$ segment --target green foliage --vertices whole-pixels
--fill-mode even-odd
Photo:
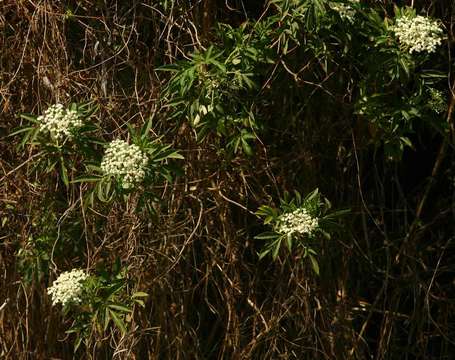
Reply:
[[[414,2],[413,8],[362,0],[268,0],[255,9],[254,2],[161,0],[153,2],[78,1],[74,6],[50,0],[40,12],[22,2],[4,7],[6,24],[0,35],[7,44],[0,55],[3,109],[6,118],[0,125],[1,168],[0,193],[0,269],[4,275],[0,288],[0,356],[51,358],[72,357],[64,352],[74,345],[74,358],[150,357],[161,358],[331,359],[412,356],[420,353],[435,359],[450,356],[454,303],[449,296],[452,276],[452,192],[455,169],[444,156],[453,151],[453,76],[451,54],[453,15],[436,1]],[[63,308],[49,306],[44,290],[53,270],[66,268],[86,263],[91,275],[85,282],[83,294]],[[416,52],[396,34],[398,19],[420,15],[435,18],[447,34],[434,52]],[[81,102],[68,105],[83,122],[61,137],[43,130],[42,118],[29,114],[15,115],[23,109],[41,109],[43,102],[69,98]],[[103,157],[115,140],[141,154],[138,175],[131,183],[121,170],[127,155],[110,174]],[[317,189],[304,196],[299,193],[317,186],[339,207],[354,209],[337,211]]]
[[[144,300],[148,297],[148,294],[141,292],[130,293],[128,284],[130,282],[127,277],[127,269],[120,266],[120,262],[118,260],[109,273],[106,269],[99,271],[99,274],[90,276],[84,283],[84,293],[82,294],[80,304],[74,304],[63,309],[65,316],[73,319],[72,327],[66,332],[69,334],[75,334],[76,338],[74,342],[74,351],[76,352],[82,343],[89,347],[91,334],[95,332],[103,336],[111,334],[113,330],[117,330],[123,335],[127,332],[132,320],[133,313],[135,304],[141,307],[145,306]]]
[[[36,156],[33,169],[44,174],[58,173],[60,179],[65,186],[68,187],[73,173],[75,172],[81,157],[93,157],[96,152],[94,146],[97,142],[96,138],[92,134],[100,129],[97,126],[89,121],[98,108],[91,103],[85,103],[81,104],[73,103],[67,108],[76,112],[83,122],[82,126],[75,129],[71,129],[72,137],[64,137],[61,141],[52,137],[46,132],[40,131],[40,123],[35,115],[29,114],[21,114],[20,117],[29,123],[11,133],[10,136],[21,135],[21,140],[18,145],[18,149],[23,149],[26,144],[38,148],[40,152]]]
[[[83,120],[83,126],[71,130],[72,137],[64,137],[62,141],[57,140],[47,133],[40,130],[40,123],[34,115],[21,115],[21,117],[31,123],[16,130],[10,136],[20,135],[22,139],[19,144],[19,148],[23,148],[27,144],[40,150],[33,162],[33,170],[38,173],[49,174],[57,172],[64,185],[69,188],[71,184],[84,183],[94,183],[85,195],[85,204],[93,207],[96,200],[105,203],[126,197],[137,189],[126,189],[122,187],[122,181],[103,174],[100,168],[102,149],[107,147],[108,143],[102,139],[102,129],[89,121],[95,112],[97,107],[90,103],[79,105],[73,102],[68,109],[76,111]],[[147,156],[149,160],[138,203],[138,209],[146,208],[150,213],[155,214],[154,203],[159,199],[152,190],[154,186],[162,185],[163,181],[173,182],[174,174],[180,173],[180,169],[171,160],[184,158],[169,145],[162,144],[161,138],[151,139],[150,133],[154,120],[151,116],[138,131],[128,124],[129,136],[132,142],[138,146]],[[84,167],[85,175],[79,175]]]
[[[339,76],[340,85],[345,81],[343,71],[353,71],[358,77],[350,87],[354,87],[356,95],[353,102],[356,114],[372,124],[376,130],[370,141],[376,145],[384,145],[386,158],[399,159],[405,146],[413,147],[409,137],[414,131],[414,123],[424,119],[425,101],[423,88],[438,81],[439,77],[429,68],[431,56],[425,53],[411,54],[399,44],[392,30],[394,21],[385,17],[378,9],[351,2],[330,2],[318,0],[304,1],[277,0],[269,2],[274,11],[267,17],[253,24],[246,22],[236,29],[224,24],[218,26],[217,41],[206,49],[199,49],[188,59],[160,68],[173,74],[166,87],[164,98],[166,106],[170,112],[169,118],[179,122],[188,121],[197,131],[198,140],[202,140],[210,133],[222,139],[232,153],[244,152],[248,155],[252,154],[251,142],[270,125],[260,111],[260,103],[268,100],[258,98],[264,90],[260,88],[260,81],[270,71],[275,72],[277,64],[282,64],[285,71],[293,76],[294,80],[299,81],[299,70],[293,70],[295,59],[302,51],[321,65],[324,76]],[[333,4],[348,6],[353,15],[342,17]],[[396,8],[396,17],[415,14],[414,10],[407,8]],[[317,66],[312,66],[307,71],[319,77]],[[275,76],[267,80],[272,87],[280,78]],[[426,71],[415,71],[422,68]]]
[[[58,261],[64,262],[66,257],[72,257],[82,255],[84,250],[85,245],[81,243],[82,234],[82,230],[79,216],[69,216],[63,220],[57,216],[60,205],[56,200],[43,199],[41,208],[37,211],[30,214],[30,221],[31,235],[26,239],[18,241],[16,254],[18,269],[24,282],[29,285],[39,283],[47,278],[53,262]]]
[[[152,117],[141,129],[137,130],[129,126],[129,135],[131,142],[139,147],[141,151],[147,155],[148,162],[144,179],[140,187],[138,188],[125,189],[122,185],[122,179],[103,174],[100,167],[100,159],[95,163],[87,162],[85,165],[87,173],[79,178],[75,179],[75,183],[82,182],[93,183],[92,189],[86,192],[87,205],[94,206],[96,200],[105,203],[109,203],[116,199],[127,199],[130,194],[135,193],[139,193],[138,206],[138,210],[145,208],[152,214],[155,214],[154,203],[160,201],[154,190],[154,187],[163,185],[164,181],[171,183],[175,175],[181,173],[180,168],[171,161],[176,160],[182,160],[183,156],[169,145],[163,144],[161,138],[155,138],[151,139],[150,132],[152,124]],[[108,142],[99,142],[105,149],[108,145]]]
[[[18,267],[25,283],[30,283],[33,281],[39,282],[44,275],[48,273],[49,267],[51,238],[44,236],[42,236],[35,239],[31,238],[27,239],[25,243],[18,250],[16,254],[18,261]]]
[[[170,119],[187,120],[197,131],[198,140],[202,140],[210,133],[224,139],[228,149],[233,153],[238,153],[242,151],[248,155],[252,155],[251,143],[256,137],[255,132],[261,129],[262,125],[255,116],[256,100],[258,88],[258,80],[261,74],[260,67],[273,62],[271,49],[269,47],[267,29],[258,24],[254,25],[245,23],[237,29],[225,24],[219,24],[217,33],[221,45],[212,45],[207,49],[199,50],[192,54],[190,60],[184,60],[170,66],[160,68],[173,74],[166,87],[165,94],[166,107],[170,110]]]
[[[316,258],[317,252],[313,249],[319,247],[319,243],[323,237],[330,240],[330,233],[337,228],[336,218],[346,213],[346,211],[330,211],[331,205],[329,201],[319,193],[318,189],[316,189],[303,198],[297,190],[292,198],[286,193],[283,199],[280,199],[280,205],[279,209],[274,208],[267,205],[262,205],[255,214],[264,218],[263,223],[272,227],[272,231],[262,233],[254,237],[259,240],[265,240],[265,244],[263,249],[259,254],[260,260],[270,253],[275,261],[280,253],[281,249],[285,244],[291,254],[294,252],[294,248],[299,248],[303,250],[301,257],[304,259],[308,257],[315,273],[319,274],[319,266]],[[318,224],[315,230],[310,233],[292,232],[284,232],[280,231],[283,214],[291,214],[298,209],[304,209],[311,218],[316,219]]]
[[[370,122],[376,129],[372,141],[376,144],[384,144],[384,152],[387,159],[400,160],[406,146],[413,147],[409,135],[414,133],[417,123],[425,119],[427,95],[424,90],[428,84],[433,84],[441,80],[436,70],[431,68],[431,56],[427,53],[411,54],[399,44],[391,28],[393,20],[383,19],[375,9],[369,9],[359,25],[365,40],[360,50],[365,57],[359,69],[359,95],[356,105],[356,113]],[[407,8],[395,8],[396,17],[407,15],[415,15],[415,10]],[[423,71],[416,71],[419,69],[426,69]]]

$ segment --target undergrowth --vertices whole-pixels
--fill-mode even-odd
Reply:
[[[455,191],[453,109],[455,102],[452,62],[454,5],[443,1],[332,1],[326,0],[202,1],[7,1],[0,2],[0,120],[0,359],[451,359],[455,351],[454,250]]]

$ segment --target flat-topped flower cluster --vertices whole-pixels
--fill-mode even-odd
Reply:
[[[70,271],[64,272],[53,282],[52,286],[47,289],[48,293],[52,298],[52,304],[56,305],[60,303],[65,306],[71,303],[77,303],[81,301],[80,297],[82,293],[84,287],[83,282],[87,279],[89,275],[82,270],[78,269],[74,269]]]
[[[148,163],[148,157],[136,144],[129,144],[125,141],[120,139],[116,139],[109,144],[101,163],[101,171],[107,176],[111,176],[121,180],[121,184],[124,189],[128,189],[133,187],[144,180],[146,172],[146,167]]]
[[[416,52],[426,52],[431,53],[435,51],[437,46],[441,45],[443,34],[443,30],[438,23],[438,22],[427,17],[421,16],[420,15],[415,17],[409,16],[403,16],[396,19],[396,22],[392,29],[398,38],[399,42],[411,53]]]
[[[444,113],[447,109],[447,101],[444,94],[439,90],[432,88],[429,89],[430,98],[428,102],[428,106],[435,112],[438,114]]]
[[[311,235],[318,227],[318,219],[310,215],[307,209],[303,208],[298,208],[292,212],[283,214],[279,216],[278,221],[277,232],[288,235],[298,234],[303,235]]]
[[[346,19],[352,22],[354,20],[357,10],[350,5],[358,2],[359,4],[360,0],[351,0],[346,3],[338,2],[330,2],[329,5],[331,9],[335,11],[339,14],[341,18]]]
[[[37,120],[40,122],[39,129],[43,132],[49,132],[52,138],[58,141],[63,139],[65,137],[72,138],[72,130],[76,129],[82,126],[82,120],[79,116],[77,111],[64,108],[63,104],[54,104],[45,111],[43,115],[38,116]]]

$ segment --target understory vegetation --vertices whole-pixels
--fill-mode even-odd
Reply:
[[[455,352],[455,167],[453,110],[455,105],[455,78],[453,73],[455,2],[436,0],[409,1],[337,0],[97,0],[4,0],[0,6],[0,359],[453,359]]]

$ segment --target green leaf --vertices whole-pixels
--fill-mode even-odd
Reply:
[[[116,304],[110,304],[109,307],[110,308],[120,311],[130,313],[133,311],[131,309],[125,306]]]
[[[257,215],[260,216],[269,216],[273,218],[277,216],[277,214],[276,210],[271,207],[267,205],[263,205],[259,207],[259,208],[256,212]]]
[[[154,70],[159,71],[163,71],[178,72],[179,70],[179,65],[177,64],[169,64],[167,65],[163,65],[154,69]]]
[[[286,241],[288,248],[291,253],[292,250],[292,237],[291,235],[287,235],[286,237]]]
[[[184,159],[184,157],[175,150],[171,149],[167,149],[168,146],[166,146],[166,147],[162,149],[162,151],[155,155],[155,156],[153,159],[154,162],[159,162],[169,158],[178,159]]]
[[[141,130],[141,138],[144,139],[145,139],[150,131],[151,128],[153,123],[153,116],[151,116],[147,119],[149,120],[146,122]]]
[[[308,256],[309,256],[311,263],[313,271],[318,275],[319,275],[319,267],[318,263],[316,259],[313,255],[309,254]]]
[[[74,353],[76,353],[81,344],[83,339],[81,335],[78,335],[76,338],[74,346]]]
[[[174,151],[166,156],[168,157],[166,158],[175,159],[182,159],[183,161],[184,157],[184,156],[179,153],[177,152],[179,151]]]
[[[259,258],[259,260],[263,259],[270,251],[272,249],[268,249],[266,250],[265,250],[261,252],[258,254]]]
[[[295,194],[296,202],[299,205],[303,204],[302,203],[302,198],[300,193],[297,190],[293,193]]]
[[[36,124],[38,123],[37,117],[35,115],[29,114],[20,114],[20,117]]]
[[[113,197],[115,192],[111,192],[111,188],[112,182],[111,184],[111,179],[102,179],[101,181],[97,183],[97,195],[98,199],[102,202],[109,202]]]
[[[281,246],[281,240],[279,240],[274,244],[275,248],[273,250],[272,257],[275,261],[277,257]]]
[[[32,127],[23,127],[9,134],[8,137],[12,137],[21,133],[34,130],[36,128]]]
[[[242,137],[241,140],[242,144],[242,148],[244,151],[246,155],[250,156],[254,153],[253,152],[250,146],[246,140]]]
[[[145,304],[143,300],[139,299],[135,299],[134,302],[135,302],[140,306],[143,308],[145,307]]]
[[[109,310],[106,306],[105,310],[104,323],[104,328],[103,326],[104,331],[106,331],[108,327],[110,320],[111,320],[109,314]]]
[[[75,179],[70,182],[71,183],[75,183],[92,182],[96,182],[101,180],[102,179],[100,176],[96,176],[95,175],[91,176],[82,176]]]
[[[65,166],[63,158],[60,159],[61,170],[62,180],[64,184],[68,189],[69,186],[69,182],[67,170],[66,166]]]
[[[310,193],[309,193],[305,199],[305,202],[310,201],[318,197],[319,191],[317,187],[315,190],[314,190]]]
[[[132,298],[146,297],[150,296],[147,293],[143,292],[134,292],[136,293],[132,294]]]
[[[271,239],[275,239],[279,237],[279,234],[278,234],[274,232],[264,232],[254,237],[255,239],[262,240]]]
[[[408,77],[409,77],[410,73],[410,70],[408,65],[405,60],[406,59],[400,58],[399,57],[399,62],[401,66],[405,72]]]
[[[351,211],[350,209],[342,209],[340,210],[339,210],[332,212],[324,217],[324,219],[332,219],[346,215],[352,212]]]
[[[119,328],[123,335],[125,334],[127,330],[125,325],[123,321],[118,315],[115,311],[109,310],[110,316],[114,322],[117,327]]]
[[[413,145],[410,139],[407,137],[401,136],[403,137],[400,137],[401,142],[405,144],[407,146],[411,148],[413,148]]]

